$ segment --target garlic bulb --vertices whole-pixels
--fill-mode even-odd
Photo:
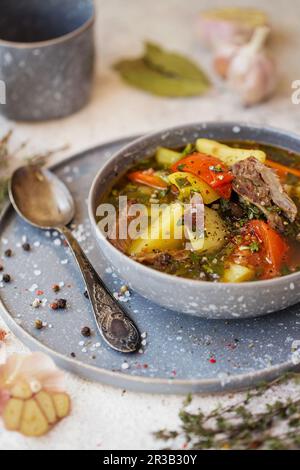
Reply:
[[[270,31],[269,27],[261,27],[256,30],[250,42],[246,45],[240,48],[230,63],[228,71],[228,82],[233,91],[239,95],[244,106],[251,106],[268,98],[274,92],[277,82],[277,74],[274,62],[267,54],[264,49],[264,45]]]
[[[203,43],[207,46],[214,49],[218,48],[224,44],[228,44],[243,45],[250,40],[256,28],[267,25],[268,21],[267,17],[264,12],[251,8],[217,8],[202,12],[199,21],[199,32]]]

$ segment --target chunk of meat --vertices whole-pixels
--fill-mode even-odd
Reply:
[[[127,207],[124,208],[123,212],[118,214],[116,225],[115,236],[116,237],[108,236],[108,239],[112,245],[122,252],[126,253],[132,241],[128,233],[128,227],[131,221],[137,217],[135,216],[129,216],[128,212],[130,208],[133,204],[137,204],[138,201],[131,199],[133,200],[128,200]],[[120,237],[120,234],[122,225],[127,228],[127,237],[125,238]]]
[[[276,173],[253,157],[250,157],[233,165],[232,172],[234,176],[233,185],[233,190],[247,201],[257,206],[264,214],[272,227],[280,231],[284,231],[284,219],[279,215],[278,210],[282,212],[285,217],[292,222],[295,220],[297,213],[297,207],[293,201],[284,190]]]
[[[173,250],[166,252],[151,252],[149,253],[145,252],[140,254],[133,257],[134,260],[146,265],[152,266],[158,269],[162,269],[166,267],[172,263],[172,261],[183,261],[189,258],[189,252],[185,250]]]

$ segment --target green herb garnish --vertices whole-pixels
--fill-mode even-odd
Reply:
[[[257,242],[253,242],[249,245],[249,249],[250,249],[252,253],[257,252],[260,250],[260,244]]]

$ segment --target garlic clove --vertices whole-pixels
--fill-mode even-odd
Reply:
[[[239,46],[231,44],[225,44],[217,50],[213,60],[213,67],[218,76],[222,78],[223,79],[227,79],[229,67],[231,62],[238,51],[239,50]]]

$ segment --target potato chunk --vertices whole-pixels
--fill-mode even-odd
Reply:
[[[41,436],[47,433],[49,429],[49,425],[46,418],[42,412],[38,405],[34,399],[29,400],[25,401],[22,416],[20,428],[20,432],[24,435],[30,437],[36,437]]]
[[[129,250],[129,255],[136,255],[144,251],[149,252],[156,250],[160,250],[162,251],[182,248],[184,240],[183,231],[183,226],[181,222],[184,212],[184,206],[179,203],[173,203],[162,209],[155,219],[154,217],[149,228],[138,238],[131,243]]]
[[[222,282],[226,282],[237,283],[249,281],[253,280],[255,276],[255,270],[252,268],[246,267],[238,264],[232,263],[227,267],[225,268],[224,273],[222,278]]]
[[[17,431],[20,427],[22,412],[24,404],[23,400],[15,398],[11,398],[7,403],[4,410],[3,414],[3,418],[6,429],[12,431]]]
[[[51,395],[53,400],[57,416],[60,419],[64,418],[69,415],[71,406],[70,402],[70,398],[67,394],[63,393],[55,393]]]
[[[225,242],[225,238],[227,234],[227,230],[226,226],[223,221],[219,215],[215,210],[205,207],[205,237],[203,246],[201,252],[211,253],[217,251],[222,248]]]
[[[266,155],[264,151],[258,150],[235,148],[226,145],[213,140],[205,139],[198,139],[196,143],[196,147],[198,151],[218,158],[224,163],[229,166],[233,165],[239,161],[244,160],[250,157],[254,157],[262,163],[264,163],[266,159]]]
[[[53,400],[51,396],[51,395],[44,391],[40,391],[35,397],[35,399],[44,414],[47,419],[49,424],[55,424],[57,420],[57,416],[56,411]]]

